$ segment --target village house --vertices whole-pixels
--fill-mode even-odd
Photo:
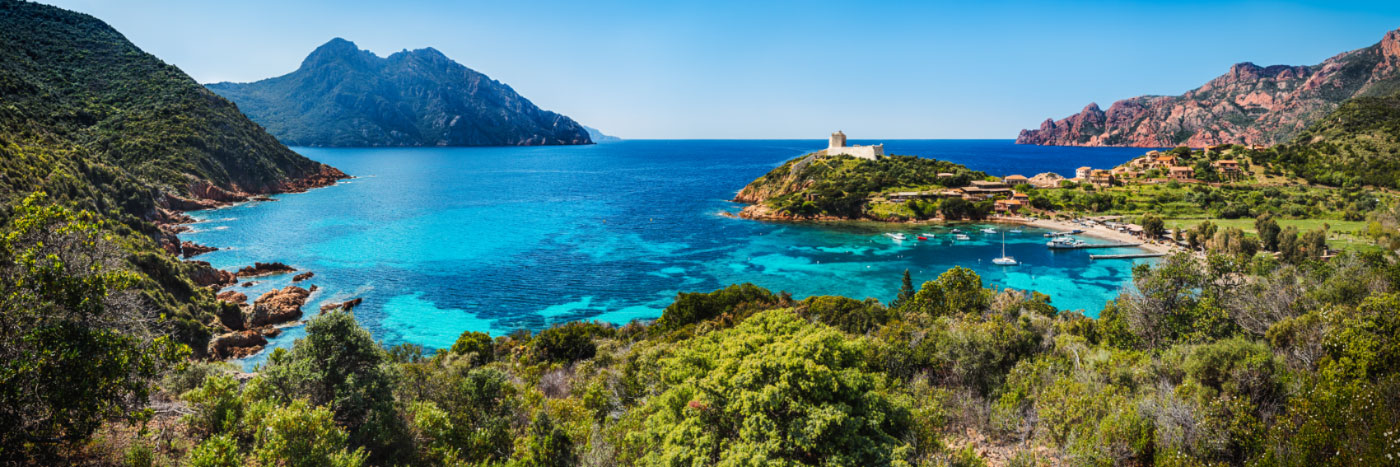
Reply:
[[[1020,201],[1015,199],[1004,199],[1000,200],[996,200],[994,206],[994,210],[999,213],[1014,214],[1020,211],[1024,204]]]
[[[875,160],[884,155],[883,144],[868,146],[857,145],[851,146],[846,146],[846,135],[841,131],[837,131],[830,136],[829,142],[829,146],[823,153],[828,156],[845,155],[868,160]]]
[[[1081,181],[1087,180],[1092,172],[1092,168],[1087,166],[1077,168],[1075,174],[1076,174],[1075,178],[1079,179]]]
[[[1153,161],[1151,165],[1154,168],[1169,169],[1178,165],[1178,158],[1173,155],[1158,155]]]
[[[1029,180],[1027,177],[1017,174],[1013,175],[1009,175],[1002,180],[1008,185],[1013,186],[1028,184]]]
[[[1008,185],[1002,182],[984,181],[973,181],[970,186],[964,187],[960,190],[964,193],[963,198],[970,200],[983,200],[990,199],[997,195],[1006,194],[1010,194],[1012,191]]]
[[[1240,170],[1237,160],[1221,160],[1213,163],[1213,166],[1219,171],[1226,174],[1237,174]]]
[[[1021,201],[1027,203],[1029,202],[1029,194],[1017,192],[1012,194],[1011,199]]]
[[[1188,180],[1192,179],[1194,172],[1192,168],[1183,166],[1175,166],[1168,169],[1168,178],[1175,180]]]
[[[1088,179],[1089,183],[1101,186],[1107,186],[1112,185],[1115,179],[1113,174],[1108,170],[1098,169],[1100,170],[1092,170]]]

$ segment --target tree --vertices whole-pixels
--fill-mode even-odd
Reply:
[[[1162,218],[1156,214],[1152,213],[1148,213],[1143,215],[1139,221],[1142,227],[1144,234],[1150,239],[1155,239],[1160,237],[1165,231],[1165,224]]]
[[[904,303],[912,299],[916,292],[913,286],[911,276],[909,270],[905,268],[902,278],[901,288],[895,300],[891,303],[890,308],[898,308]]]
[[[1261,247],[1267,251],[1280,251],[1279,245],[1281,229],[1276,221],[1268,213],[1258,215],[1255,222],[1255,229],[1260,239]]]
[[[905,440],[911,426],[910,410],[885,394],[886,383],[882,375],[865,368],[866,341],[845,338],[839,331],[824,325],[807,322],[786,308],[757,313],[733,328],[711,333],[687,342],[659,362],[663,391],[650,399],[633,416],[646,428],[628,439],[644,457],[637,463],[651,465],[794,465],[819,463],[827,465],[886,465],[911,455]]]
[[[541,412],[535,418],[530,427],[530,435],[526,442],[526,450],[519,460],[521,465],[544,467],[571,467],[579,464],[574,449],[573,443],[566,432],[551,420],[547,413]]]
[[[908,310],[933,316],[941,316],[969,312],[979,312],[987,308],[989,303],[988,292],[983,288],[980,276],[971,270],[959,266],[942,273],[938,279],[924,283],[918,293],[905,305]]]
[[[391,456],[394,447],[401,442],[404,431],[395,410],[393,393],[395,382],[386,364],[387,357],[384,351],[358,323],[350,312],[338,311],[315,316],[306,325],[306,337],[296,341],[290,351],[278,349],[271,354],[261,376],[273,390],[274,396],[285,403],[304,398],[313,405],[330,407],[338,424],[346,428],[352,445],[369,447],[377,456]]]
[[[28,456],[26,444],[46,450],[56,443],[86,439],[105,420],[139,417],[150,392],[152,380],[166,367],[187,357],[190,349],[156,333],[162,321],[127,291],[135,285],[136,275],[122,270],[124,253],[104,236],[95,214],[48,203],[46,195],[37,192],[16,207],[12,220],[0,237],[0,463],[18,462]]]

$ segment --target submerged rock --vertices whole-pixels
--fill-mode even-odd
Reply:
[[[333,303],[329,303],[323,304],[320,308],[320,312],[322,313],[339,310],[344,311],[348,311],[352,310],[363,302],[363,298],[356,298],[348,301]]]
[[[292,279],[292,282],[300,282],[311,278],[316,274],[313,272],[307,272],[295,275]]]

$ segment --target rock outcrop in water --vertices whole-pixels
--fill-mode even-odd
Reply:
[[[338,37],[314,50],[294,73],[251,83],[215,83],[207,88],[237,103],[240,109],[283,142],[292,145],[346,147],[411,146],[510,146],[591,144],[589,133],[579,124],[565,116],[541,109],[506,85],[455,62],[433,48],[399,52],[382,58]]]
[[[302,308],[312,291],[295,286],[289,286],[283,289],[268,291],[253,302],[252,312],[248,317],[247,321],[250,326],[257,327],[280,324],[297,320],[302,316]]]
[[[235,274],[236,277],[241,278],[258,277],[283,274],[295,272],[296,269],[279,262],[264,263],[260,262],[256,262],[251,266],[246,266],[238,270]]]
[[[1225,74],[1181,96],[1141,96],[1115,102],[1106,111],[1091,103],[1076,114],[1057,121],[1048,119],[1037,129],[1023,130],[1016,139],[1017,144],[1058,145],[1069,146],[1204,147],[1222,144],[1272,145],[1286,141],[1351,98],[1361,96],[1384,96],[1400,88],[1400,29],[1386,34],[1380,42],[1369,47],[1340,54],[1313,66],[1292,66],[1278,65],[1263,67],[1247,62],[1235,65]]]

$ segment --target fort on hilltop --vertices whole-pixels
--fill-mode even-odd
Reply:
[[[883,144],[867,146],[858,145],[850,146],[846,146],[846,136],[842,131],[837,131],[830,136],[829,142],[829,146],[824,152],[825,155],[847,155],[861,159],[874,160],[884,155]]]

